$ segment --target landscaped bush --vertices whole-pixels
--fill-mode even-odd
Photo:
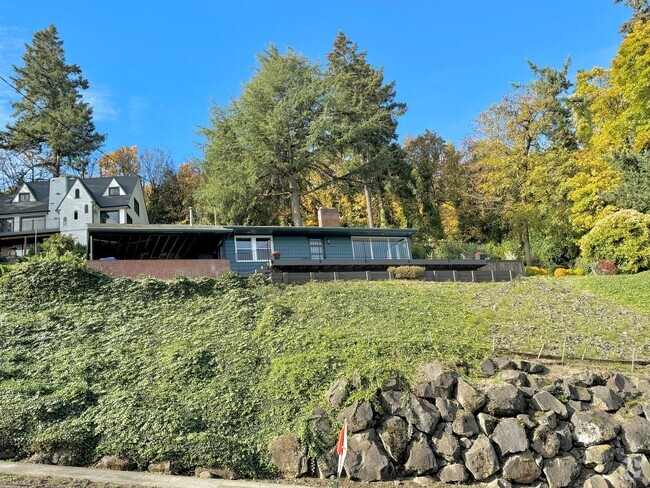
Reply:
[[[533,276],[549,276],[549,271],[543,268],[542,268],[535,266],[526,266],[525,269],[526,276],[530,277]]]
[[[582,237],[580,244],[583,259],[592,262],[603,260],[612,261],[621,272],[628,273],[633,273],[644,270],[650,269],[650,215],[627,209],[629,210],[621,210],[598,221],[589,233]]]
[[[554,278],[555,277],[574,276],[582,276],[586,275],[584,270],[580,268],[574,269],[556,268],[553,273]]]
[[[396,267],[389,267],[388,270],[396,279],[402,279],[419,280],[423,278],[425,272],[425,268],[420,266],[400,266]]]
[[[602,259],[597,262],[596,269],[598,274],[613,275],[617,273],[617,269],[616,264],[612,261]]]

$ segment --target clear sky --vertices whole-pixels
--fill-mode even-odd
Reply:
[[[455,0],[403,1],[363,0],[289,1],[107,0],[100,1],[0,0],[0,75],[13,75],[11,64],[21,63],[20,56],[34,31],[55,24],[63,40],[68,62],[79,64],[92,86],[87,96],[95,109],[95,124],[107,137],[105,152],[126,144],[142,147],[165,146],[178,162],[201,155],[196,128],[207,125],[212,101],[222,104],[239,95],[242,84],[252,76],[257,54],[272,42],[282,48],[288,46],[322,63],[338,31],[342,30],[365,51],[371,64],[384,67],[386,80],[396,80],[398,99],[407,103],[409,112],[399,120],[399,136],[422,133],[427,128],[456,143],[471,133],[475,116],[508,91],[512,82],[525,82],[530,78],[526,58],[540,65],[559,65],[571,54],[573,71],[608,65],[621,41],[618,28],[630,14],[630,10],[609,0]],[[11,91],[5,86],[0,88],[0,122],[4,125],[10,112]]]

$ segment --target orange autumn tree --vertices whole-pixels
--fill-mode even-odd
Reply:
[[[122,146],[114,151],[103,155],[98,162],[99,170],[101,176],[111,176],[138,175],[140,170],[140,165],[138,159],[137,146]]]

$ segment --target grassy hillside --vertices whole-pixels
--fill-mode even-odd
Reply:
[[[197,465],[219,465],[250,476],[267,474],[269,468],[265,446],[272,437],[294,431],[309,439],[308,417],[315,405],[325,406],[324,393],[336,378],[357,373],[361,387],[354,396],[370,396],[378,384],[395,373],[411,380],[418,363],[436,359],[472,367],[490,352],[494,335],[500,345],[534,351],[544,342],[546,351],[558,351],[566,335],[593,354],[610,355],[650,342],[649,289],[647,272],[631,281],[626,277],[550,279],[530,279],[500,284],[383,282],[314,283],[282,289],[228,275],[216,280],[177,280],[173,282],[114,280],[71,265],[31,263],[1,278],[0,293],[0,450],[11,448],[23,454],[63,447],[74,450],[86,464],[107,453],[126,456],[141,464],[170,459],[187,468]],[[638,354],[650,356],[650,348]]]

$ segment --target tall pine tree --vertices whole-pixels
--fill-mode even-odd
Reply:
[[[89,87],[88,81],[83,77],[79,66],[66,63],[63,45],[53,24],[47,28],[34,33],[31,45],[27,44],[22,67],[14,66],[15,76],[12,80],[17,89],[25,95],[19,100],[12,103],[14,109],[13,120],[2,134],[2,147],[7,149],[31,154],[40,160],[40,165],[54,176],[59,176],[64,166],[77,170],[85,168],[88,156],[102,145],[106,137],[98,133],[92,120],[92,107],[82,99],[82,91]]]
[[[381,208],[381,189],[378,182],[394,161],[394,152],[391,145],[396,139],[397,117],[406,112],[406,105],[396,101],[395,82],[384,83],[383,70],[375,68],[366,61],[366,52],[359,52],[357,44],[353,42],[341,31],[334,42],[333,49],[327,56],[328,62],[325,77],[326,92],[323,115],[321,120],[323,139],[321,146],[330,152],[349,179],[357,181],[362,185],[366,200],[368,223],[370,227],[374,226],[372,206],[371,190],[377,189]]]

